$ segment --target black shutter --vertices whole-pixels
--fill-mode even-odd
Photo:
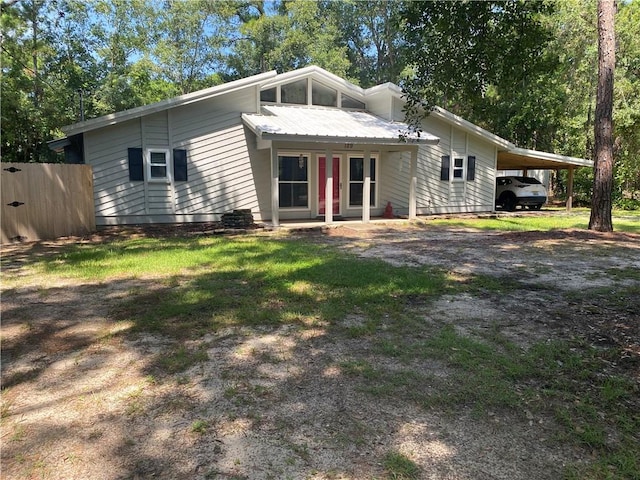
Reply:
[[[143,155],[142,148],[128,148],[129,177],[130,181],[144,181],[144,168]]]
[[[474,156],[468,156],[467,173],[467,181],[474,181],[475,179],[475,169],[476,157]]]
[[[187,151],[182,149],[174,149],[173,152],[174,181],[187,181],[188,177],[187,172]]]
[[[450,163],[450,157],[449,155],[445,155],[441,157],[441,180],[444,181],[448,181],[449,179]]]

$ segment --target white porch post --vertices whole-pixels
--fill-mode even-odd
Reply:
[[[271,149],[271,198],[272,220],[272,224],[275,228],[279,226],[279,170],[277,148],[273,143]]]
[[[409,198],[409,219],[411,220],[416,218],[417,210],[417,196],[416,192],[417,186],[417,163],[418,149],[416,148],[411,150],[410,173]]]
[[[371,165],[370,161],[371,153],[369,148],[365,148],[363,156],[363,173],[364,181],[363,186],[362,223],[370,223],[370,205],[371,183]]]
[[[333,174],[333,154],[331,148],[325,151],[325,177],[326,181],[325,190],[325,224],[333,223],[333,181],[334,183]]]

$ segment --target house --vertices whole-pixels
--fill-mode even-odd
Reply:
[[[419,136],[402,123],[404,103],[400,87],[390,83],[364,89],[320,68],[313,66],[285,73],[268,72],[152,104],[77,123],[63,128],[64,138],[51,142],[51,147],[65,153],[66,162],[90,164],[93,169],[96,225],[217,221],[224,213],[237,209],[250,209],[256,220],[279,225],[281,220],[321,219],[329,224],[339,217],[361,219],[365,222],[382,215],[390,204],[394,213],[412,218],[426,214],[494,211],[495,171],[510,168],[570,168],[590,165],[589,161],[523,149],[439,107],[424,120]]]

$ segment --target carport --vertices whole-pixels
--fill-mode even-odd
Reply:
[[[512,149],[504,151],[499,151],[497,157],[497,170],[523,170],[523,175],[527,175],[528,170],[568,170],[567,198],[566,205],[567,210],[571,210],[572,204],[574,173],[575,168],[584,167],[593,167],[593,161],[580,158],[566,156],[550,153],[516,147]]]

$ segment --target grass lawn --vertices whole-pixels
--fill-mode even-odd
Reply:
[[[585,208],[574,209],[569,213],[562,209],[544,208],[556,212],[556,214],[539,216],[531,215],[529,211],[520,216],[501,216],[496,218],[442,219],[429,220],[429,224],[454,227],[454,226],[499,231],[546,231],[564,229],[588,229],[590,210]],[[612,212],[614,231],[640,234],[640,210],[635,211],[616,211]]]
[[[377,354],[397,362],[403,367],[392,371],[365,358],[347,359],[339,367],[363,393],[383,399],[400,397],[424,410],[453,414],[468,407],[481,418],[499,411],[524,411],[554,417],[560,432],[558,440],[590,449],[593,455],[587,464],[568,465],[563,473],[567,479],[640,479],[638,391],[636,380],[607,368],[620,352],[592,345],[579,338],[543,341],[522,349],[498,329],[486,331],[481,337],[465,335],[450,325],[426,328],[415,311],[415,305],[428,305],[448,294],[476,294],[491,285],[493,293],[506,293],[520,286],[511,282],[500,283],[477,274],[462,281],[443,268],[392,266],[380,260],[358,258],[331,246],[297,238],[248,236],[244,237],[168,238],[131,238],[96,244],[68,245],[54,255],[28,258],[20,279],[4,278],[4,290],[16,289],[27,277],[38,278],[44,286],[70,279],[81,282],[104,283],[135,279],[152,279],[153,288],[133,287],[111,312],[113,320],[131,326],[122,335],[150,332],[168,338],[171,344],[154,364],[156,381],[182,375],[187,369],[209,359],[205,349],[192,346],[195,340],[230,327],[267,328],[289,325],[302,329],[324,328],[334,339],[368,339]],[[432,220],[428,225],[496,230],[547,230],[585,227],[589,215],[581,212],[570,215],[463,220]],[[392,449],[379,460],[390,478],[421,478],[420,468],[403,454]],[[426,360],[438,361],[452,372],[447,378],[426,377],[411,366]],[[640,234],[640,214],[615,217],[613,226],[620,231]],[[622,309],[624,297],[638,295],[638,275],[629,272],[626,279],[637,282],[617,291]],[[190,425],[191,433],[205,435],[210,424],[198,419]],[[239,388],[233,386],[224,393],[230,398],[239,398]],[[590,297],[594,290],[572,291],[572,295]],[[359,321],[344,323],[347,317],[355,317]]]

